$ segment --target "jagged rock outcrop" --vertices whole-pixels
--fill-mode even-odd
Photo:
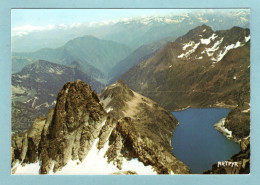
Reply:
[[[142,163],[144,167],[150,165],[157,174],[178,173],[189,173],[189,168],[183,163],[174,157],[172,153],[170,144],[172,133],[176,126],[177,122],[172,115],[147,98],[139,96],[149,105],[141,105],[137,113],[123,112],[117,116],[115,112],[104,111],[103,104],[97,94],[91,90],[90,86],[79,80],[76,81],[66,83],[57,96],[57,102],[55,107],[49,110],[46,118],[40,117],[35,120],[29,131],[12,137],[12,148],[13,152],[12,163],[12,173],[16,173],[16,171],[33,163],[40,164],[39,173],[45,174],[61,172],[72,161],[76,161],[79,166],[89,157],[93,157],[93,150],[101,151],[106,150],[102,158],[90,158],[90,160],[97,160],[106,159],[106,165],[114,165],[116,170],[108,174],[136,174],[138,170],[127,169],[123,165],[136,158],[138,163]],[[113,85],[121,92],[113,95],[120,98],[115,100],[109,95],[111,101],[121,101],[120,107],[128,104],[138,95],[121,82],[120,85]],[[121,93],[130,97],[123,98]],[[97,168],[106,168],[106,166],[97,166]],[[86,164],[85,169],[91,167]],[[140,102],[136,102],[138,106]],[[126,112],[126,109],[121,110]]]
[[[91,148],[95,139],[97,138],[102,125],[106,118],[105,117],[106,113],[103,108],[96,93],[91,91],[91,87],[81,81],[77,81],[74,83],[67,83],[58,95],[57,100],[57,104],[55,107],[51,124],[41,143],[43,150],[41,154],[41,158],[43,162],[41,169],[41,173],[49,173],[45,166],[50,166],[50,162],[55,161],[54,168],[54,172],[62,168],[71,159],[78,159],[81,161],[85,158],[88,152]]]
[[[69,160],[74,159],[84,160],[94,141],[98,137],[100,129],[104,123],[107,114],[104,110],[97,94],[91,91],[91,87],[82,81],[77,80],[75,83],[67,83],[59,93],[57,99],[57,103],[54,109],[50,109],[47,115],[47,118],[37,118],[29,131],[19,137],[15,136],[13,139],[13,146],[15,155],[15,159],[18,159],[24,163],[32,163],[36,162],[40,159],[42,161],[41,170],[43,174],[48,173],[54,161],[54,165],[53,170],[54,172],[62,168]]]

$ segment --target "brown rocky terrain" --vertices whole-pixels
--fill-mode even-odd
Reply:
[[[183,36],[178,38],[175,42],[171,42],[153,56],[130,69],[130,70],[121,77],[131,89],[157,102],[168,110],[180,110],[189,107],[223,107],[232,109],[227,118],[225,123],[225,127],[232,131],[233,137],[239,140],[248,136],[250,128],[250,34],[248,29],[234,27],[229,30],[214,32],[209,26],[203,25],[190,31]]]
[[[124,159],[128,160],[137,159],[145,166],[151,166],[156,173],[161,174],[183,174],[190,173],[189,168],[183,163],[172,155],[170,142],[173,130],[176,128],[177,121],[171,114],[152,101],[134,92],[121,82],[119,82],[105,89],[101,95],[103,103],[95,92],[91,90],[90,86],[79,80],[66,83],[57,96],[57,102],[54,108],[50,109],[46,117],[40,117],[35,120],[29,131],[12,136],[12,174],[16,172],[17,168],[22,168],[34,163],[40,163],[40,174],[54,173],[60,171],[71,161],[83,162],[93,148],[103,149],[107,142],[109,144],[104,156],[107,160],[107,164],[114,164],[118,169],[114,174],[133,174],[137,173],[130,170],[121,171]],[[120,107],[131,106],[133,100],[137,102],[140,106],[135,115],[131,111],[136,111],[125,108],[122,113],[117,115],[115,111],[117,105]],[[106,110],[112,101],[115,109],[112,111],[105,111],[103,107],[104,103]],[[107,105],[105,95],[111,99]],[[113,91],[114,87],[118,89]],[[117,99],[118,95],[121,99]],[[121,100],[117,103],[115,102]]]

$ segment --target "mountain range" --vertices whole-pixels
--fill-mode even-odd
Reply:
[[[99,80],[104,80],[104,76],[107,76],[108,71],[115,65],[127,56],[131,51],[126,45],[120,44],[113,41],[99,39],[92,36],[82,36],[84,37],[79,37],[69,41],[63,46],[55,49],[47,48],[41,49],[35,52],[31,52],[19,53],[13,52],[12,55],[15,59],[20,58],[29,58],[33,61],[40,60],[45,60],[50,61],[54,63],[65,65],[69,65],[73,62],[76,61],[80,64],[82,71],[86,72],[91,76]]]
[[[197,10],[169,14],[158,16],[131,17],[117,20],[107,20],[100,22],[79,23],[70,25],[52,25],[52,29],[44,29],[41,31],[35,31],[29,32],[29,29],[19,32],[15,35],[12,36],[12,52],[33,52],[43,48],[57,48],[62,46],[67,42],[72,39],[86,35],[91,35],[95,37],[107,40],[112,40],[116,42],[125,44],[133,50],[137,49],[139,47],[167,37],[172,37],[175,39],[191,29],[202,24],[206,24],[210,26],[215,30],[225,30],[235,26],[249,28],[249,11],[246,9],[238,11],[238,10],[207,10]]]

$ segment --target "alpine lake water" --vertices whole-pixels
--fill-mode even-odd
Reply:
[[[179,124],[173,134],[174,134],[172,140],[173,154],[180,160],[190,167],[192,174],[201,174],[205,171],[211,169],[213,164],[219,161],[225,161],[229,159],[233,155],[239,152],[240,148],[239,144],[227,139],[223,134],[216,130],[213,125],[223,118],[227,116],[231,109],[221,108],[190,108],[183,111],[173,112],[171,113],[179,120]]]

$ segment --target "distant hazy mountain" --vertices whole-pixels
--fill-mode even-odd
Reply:
[[[29,52],[38,50],[44,48],[55,48],[60,47],[70,40],[85,35],[92,35],[96,37],[115,41],[121,43],[126,44],[133,49],[136,49],[141,46],[167,37],[174,37],[176,38],[182,35],[186,32],[195,27],[205,23],[213,28],[213,30],[222,30],[229,29],[234,26],[249,28],[249,10],[220,10],[216,11],[212,10],[200,10],[194,11],[194,10],[187,13],[175,13],[162,16],[151,16],[130,18],[118,20],[113,20],[109,22],[101,22],[94,24],[62,25],[53,26],[53,29],[43,31],[33,32],[27,34],[12,36],[12,50],[15,52]]]
[[[12,73],[16,73],[21,71],[25,66],[34,62],[36,62],[31,59],[31,58],[24,57],[20,57],[12,56]]]
[[[62,65],[55,64],[47,61],[40,60],[23,68],[24,69],[20,72],[12,75],[12,131],[21,131],[26,130],[29,128],[36,116],[42,115],[46,114],[48,109],[55,106],[55,102],[57,94],[65,83],[70,81],[74,81],[80,79],[92,85],[93,90],[100,92],[104,87],[101,83],[92,78],[75,67],[69,67]]]
[[[214,31],[209,27],[204,25],[191,30],[183,36],[178,38],[175,42],[170,42],[153,56],[135,66],[122,76],[122,79],[133,89],[159,103],[168,109],[173,110],[182,109],[188,107],[232,107],[233,111],[227,116],[226,127],[233,131],[234,136],[240,138],[246,137],[249,133],[250,117],[250,105],[249,107],[250,97],[250,34],[249,29],[244,29],[237,26],[225,31]]]
[[[112,67],[116,65],[116,64],[127,56],[128,56],[131,51],[126,45],[120,44],[113,41],[105,40],[98,39],[92,36],[86,36],[82,37],[79,37],[75,39],[68,41],[64,46],[54,49],[49,48],[41,49],[35,52],[31,52],[17,53],[16,52],[12,53],[13,58],[24,58],[26,57],[32,60],[45,60],[64,65],[70,65],[74,61],[78,62],[82,68],[82,70],[95,77],[95,74],[99,73],[107,74]]]
[[[126,72],[132,67],[142,61],[148,58],[155,53],[170,41],[173,41],[174,39],[170,37],[163,39],[156,42],[150,43],[152,44],[143,45],[134,51],[127,57],[121,61],[110,70],[109,76],[111,80],[112,83],[117,80],[120,76]]]

